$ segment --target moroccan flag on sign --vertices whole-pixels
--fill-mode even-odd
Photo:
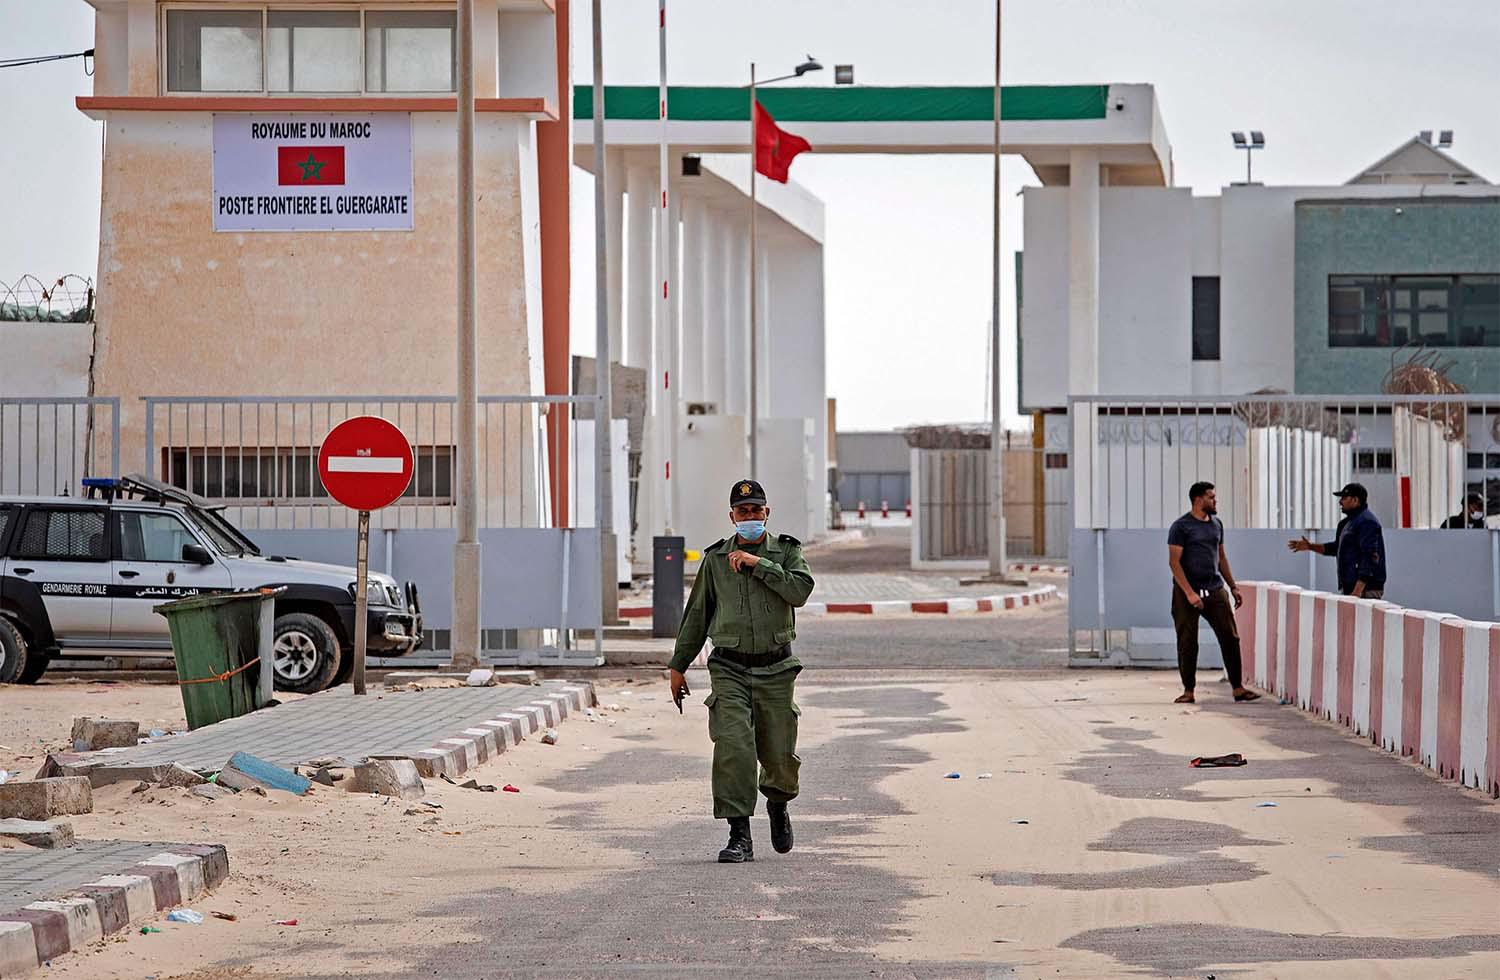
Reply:
[[[776,181],[786,183],[790,166],[794,157],[800,153],[811,150],[811,146],[805,139],[780,129],[773,118],[757,100],[754,108],[756,115],[756,141],[755,166],[759,173]]]
[[[345,181],[345,148],[341,146],[280,146],[277,151],[279,185],[343,185]]]

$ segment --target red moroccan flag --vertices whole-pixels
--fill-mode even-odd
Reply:
[[[774,119],[757,100],[755,105],[756,121],[756,169],[759,173],[776,181],[786,183],[790,166],[795,156],[812,148],[802,137],[787,132],[778,127]]]
[[[345,148],[341,146],[282,146],[277,149],[278,185],[343,185],[345,181]]]

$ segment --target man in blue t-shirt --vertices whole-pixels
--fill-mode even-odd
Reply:
[[[1198,651],[1199,618],[1207,619],[1218,641],[1235,702],[1249,702],[1261,696],[1243,686],[1241,654],[1234,612],[1243,602],[1223,546],[1223,526],[1216,516],[1216,495],[1213,483],[1196,482],[1189,489],[1191,509],[1171,525],[1168,536],[1169,566],[1173,577],[1172,616],[1176,633],[1179,668],[1184,690],[1174,703],[1194,704]]]

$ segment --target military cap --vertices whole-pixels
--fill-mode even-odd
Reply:
[[[765,505],[767,502],[765,492],[761,484],[751,479],[742,479],[733,485],[730,492],[729,502],[731,507],[747,503]]]

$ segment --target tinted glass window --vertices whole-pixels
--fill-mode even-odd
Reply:
[[[1216,361],[1220,359],[1220,277],[1192,277],[1192,359],[1196,361]]]
[[[198,545],[198,541],[177,517],[169,513],[149,514],[124,512],[120,514],[121,528],[121,558],[130,561],[161,562],[181,562],[183,545],[189,544]]]
[[[105,532],[105,510],[98,508],[82,510],[33,510],[28,513],[14,553],[19,557],[67,560],[104,560],[108,558],[108,548]]]
[[[263,86],[262,54],[262,13],[258,10],[169,10],[166,17],[167,37],[166,53],[167,89],[173,92],[260,92]]]
[[[373,92],[450,92],[456,89],[455,51],[456,11],[380,11],[370,10],[365,13],[365,54],[366,90]]]

